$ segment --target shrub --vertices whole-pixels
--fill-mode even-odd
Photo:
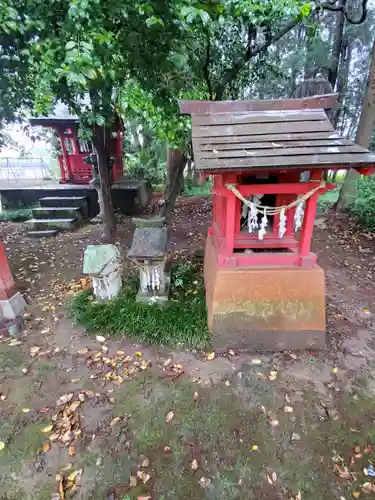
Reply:
[[[373,231],[375,231],[375,176],[362,177],[357,183],[357,195],[350,209],[350,212],[357,216],[366,229]]]

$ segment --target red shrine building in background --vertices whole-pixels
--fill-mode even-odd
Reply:
[[[208,101],[180,101],[181,113],[192,115],[192,133],[194,154],[197,170],[213,179],[213,213],[206,243],[204,269],[208,325],[213,335],[213,344],[215,348],[235,347],[276,350],[285,349],[323,348],[325,344],[325,287],[324,272],[317,263],[317,256],[310,250],[319,195],[334,187],[324,181],[324,171],[353,168],[364,175],[370,174],[375,168],[375,154],[336,134],[325,112],[336,104],[337,94],[296,99],[212,102]]]
[[[88,184],[93,178],[92,167],[89,163],[85,162],[85,158],[93,152],[93,147],[91,141],[81,140],[78,135],[78,117],[71,114],[66,106],[62,103],[58,101],[52,115],[38,117],[29,119],[31,126],[40,126],[53,129],[59,137],[60,150],[58,158],[61,174],[60,184]],[[122,136],[123,126],[119,117],[117,119],[112,129],[111,146],[111,181],[117,181],[123,176],[123,163]]]

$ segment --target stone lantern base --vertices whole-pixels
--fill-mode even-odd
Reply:
[[[164,305],[168,302],[169,298],[170,287],[171,275],[171,270],[168,266],[164,272],[164,285],[162,289],[151,291],[146,290],[139,288],[136,298],[137,302],[148,304],[157,304]]]

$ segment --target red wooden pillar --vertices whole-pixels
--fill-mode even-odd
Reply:
[[[305,257],[309,255],[310,249],[315,218],[316,211],[319,194],[315,192],[306,202],[305,211],[301,237],[300,244],[300,257]]]
[[[4,247],[4,246],[0,241],[0,319],[14,319],[20,316],[25,311],[26,304],[21,294],[17,291],[8,262]]]
[[[63,159],[62,157],[62,159],[64,164],[66,168],[67,173],[65,177],[66,182],[69,182],[72,176],[72,172],[70,162],[70,156],[67,151],[65,143],[65,140],[64,129],[57,129],[57,131],[59,136],[62,152]],[[62,171],[62,177],[65,175]]]

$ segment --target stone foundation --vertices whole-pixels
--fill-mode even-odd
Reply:
[[[208,326],[212,333],[213,346],[220,349],[228,347],[261,350],[292,350],[325,347],[325,294],[324,271],[318,266],[311,269],[293,268],[222,268],[217,263],[217,251],[212,242],[212,238],[208,237],[206,245],[204,271],[208,317]]]

